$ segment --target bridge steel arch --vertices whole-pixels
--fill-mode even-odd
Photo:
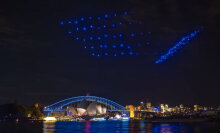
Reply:
[[[73,97],[62,100],[52,104],[45,107],[44,109],[45,113],[47,111],[65,111],[65,109],[63,109],[63,107],[73,103],[82,101],[83,100],[92,101],[96,101],[100,103],[104,104],[111,107],[110,111],[126,111],[126,108],[123,106],[115,102],[105,98],[94,96],[76,96],[78,97]]]

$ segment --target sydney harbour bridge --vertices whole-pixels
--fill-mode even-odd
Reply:
[[[79,96],[75,97],[71,97],[54,103],[45,107],[44,108],[43,112],[48,116],[54,113],[58,113],[57,112],[65,114],[67,112],[68,106],[73,106],[75,103],[75,105],[83,101],[91,102],[95,102],[99,104],[106,109],[107,112],[114,112],[127,113],[128,115],[129,110],[125,110],[127,109],[123,106],[111,100],[105,98],[94,96]]]

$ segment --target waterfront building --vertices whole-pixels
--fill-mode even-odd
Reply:
[[[168,103],[167,105],[166,103],[164,108],[165,112],[167,112],[169,108]]]
[[[194,105],[194,111],[196,112],[204,110],[204,108],[203,107],[198,105]]]
[[[130,117],[133,118],[134,116],[135,107],[132,105],[126,105],[126,110],[129,110],[130,112]]]
[[[151,108],[151,102],[147,102],[146,105],[147,108]]]
[[[160,112],[163,113],[165,112],[165,109],[164,104],[160,104]]]

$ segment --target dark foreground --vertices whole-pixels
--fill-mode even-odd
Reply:
[[[134,133],[138,132],[145,133],[220,133],[220,123],[216,122],[186,122],[188,123],[177,122],[173,123],[169,122],[146,122],[142,120],[138,121],[132,121],[128,122],[116,121],[112,121],[92,122],[88,121],[82,122],[63,122],[47,123],[38,121],[32,122],[31,121],[25,122],[12,122],[7,121],[3,122],[0,122],[0,133],[79,133],[83,132],[88,133],[110,133],[114,132],[121,133]]]

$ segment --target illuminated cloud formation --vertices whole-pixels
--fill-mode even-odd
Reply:
[[[77,17],[70,19],[60,21],[60,25],[66,29],[67,29],[66,34],[74,40],[80,43],[83,49],[87,51],[90,56],[95,57],[107,57],[130,56],[135,56],[139,55],[139,53],[143,51],[144,47],[147,49],[151,45],[149,37],[151,32],[147,30],[143,30],[142,22],[135,19],[132,12],[125,12],[119,13],[106,13],[102,15],[97,16]]]
[[[167,60],[169,60],[167,59],[171,56],[173,56],[173,54],[177,52],[177,50],[181,49],[184,45],[187,45],[190,41],[191,40],[199,34],[202,29],[203,28],[196,30],[195,30],[191,33],[181,38],[181,40],[167,51],[164,55],[160,56],[161,57],[154,62],[157,64],[161,63],[163,62]]]

